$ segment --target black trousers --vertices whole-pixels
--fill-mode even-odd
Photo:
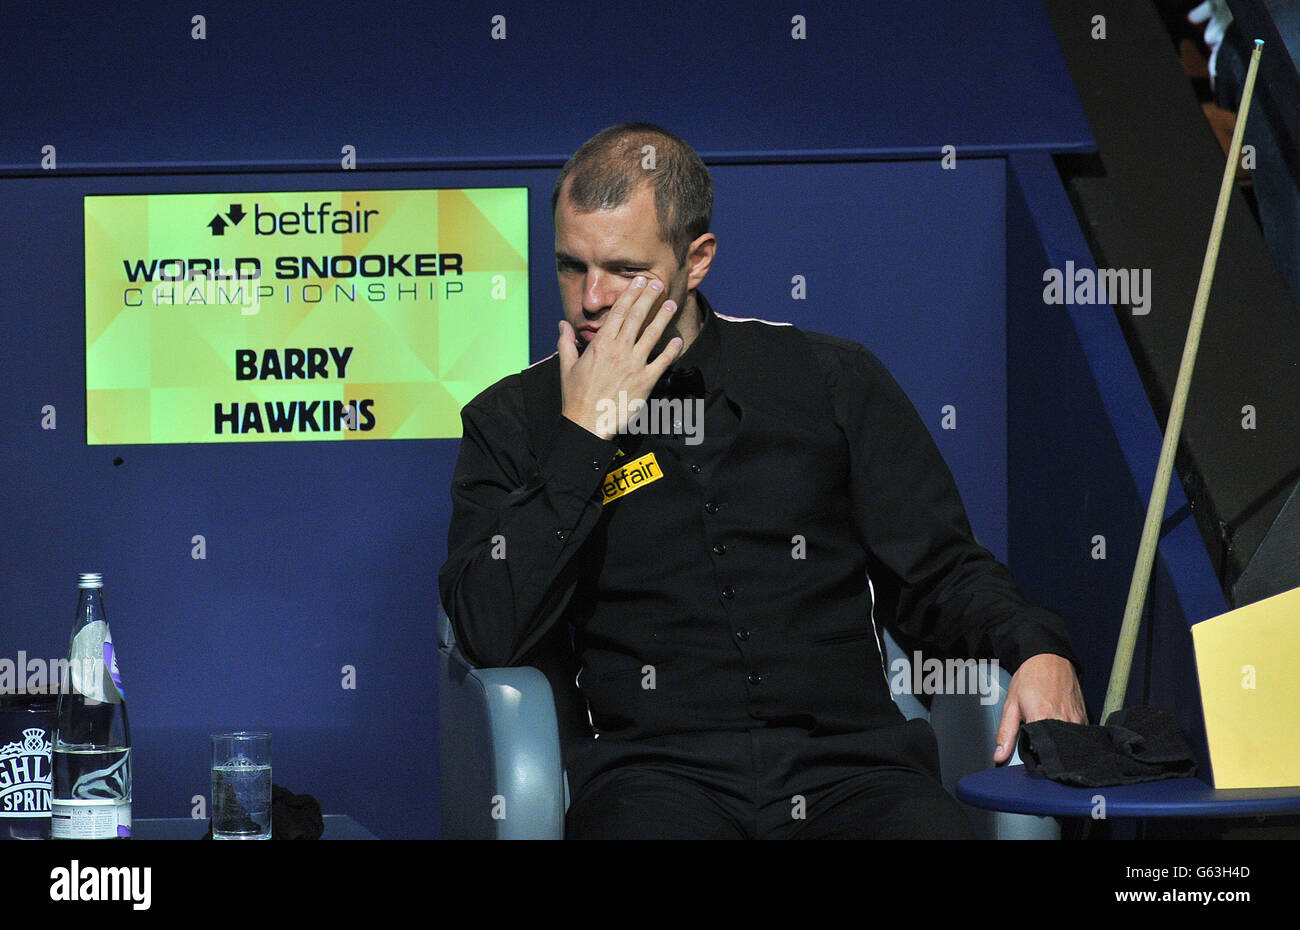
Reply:
[[[816,737],[799,728],[762,728],[741,732],[677,734],[638,740],[597,738],[571,752],[568,765],[572,801],[566,819],[566,839],[971,839],[974,833],[964,810],[939,782],[937,745],[930,724],[919,720],[872,731]]]

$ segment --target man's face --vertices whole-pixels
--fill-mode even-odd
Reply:
[[[579,352],[583,350],[603,324],[612,305],[638,274],[664,283],[665,299],[672,298],[681,308],[686,304],[688,270],[686,265],[678,266],[671,246],[660,238],[651,184],[642,184],[624,205],[585,214],[575,211],[569,202],[567,181],[557,205],[555,220],[557,273],[564,315],[577,335]],[[642,328],[651,320],[648,314]]]

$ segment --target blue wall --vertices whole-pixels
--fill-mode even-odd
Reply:
[[[1008,384],[1013,428],[1009,448],[1009,519],[1013,528],[1010,557],[1027,595],[1064,615],[1085,668],[1084,693],[1095,719],[1101,712],[1162,440],[1161,427],[1149,405],[1113,309],[1108,306],[1043,306],[1043,269],[1050,267],[1095,267],[1050,158],[1022,153],[1008,159]],[[1171,482],[1143,623],[1128,684],[1127,703],[1158,707],[1172,714],[1186,735],[1207,780],[1210,770],[1190,626],[1229,609],[1178,482]],[[1093,557],[1098,535],[1105,540],[1105,558]]]
[[[519,2],[316,3],[222,0],[194,8],[161,1],[108,5],[88,0],[5,0],[5,69],[9,91],[0,120],[0,173],[35,171],[43,144],[57,145],[62,170],[211,171],[215,167],[337,170],[341,145],[355,145],[361,164],[368,167],[553,166],[600,127],[635,118],[672,127],[702,153],[745,161],[837,159],[869,153],[928,158],[946,143],[966,153],[1001,153],[1011,146],[1042,151],[1090,150],[1093,142],[1039,0],[999,0],[974,10],[957,0],[805,0],[794,6],[780,0],[724,4],[627,0],[571,0],[559,6]],[[206,16],[206,40],[191,39],[191,16]],[[504,16],[505,38],[493,38],[494,16]]]

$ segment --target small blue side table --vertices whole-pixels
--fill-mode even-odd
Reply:
[[[1040,774],[1028,772],[1022,764],[973,773],[959,780],[955,794],[962,801],[973,806],[1001,811],[1046,816],[1090,818],[1094,809],[1096,795],[1104,797],[1106,818],[1141,818],[1164,817],[1195,818],[1283,815],[1300,813],[1300,787],[1249,789],[1215,789],[1197,778],[1172,779],[1134,784],[1099,787],[1075,787],[1058,783]]]

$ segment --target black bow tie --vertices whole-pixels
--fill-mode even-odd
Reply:
[[[672,367],[662,376],[652,393],[656,396],[670,398],[703,398],[705,394],[705,385],[703,375],[697,367]]]

